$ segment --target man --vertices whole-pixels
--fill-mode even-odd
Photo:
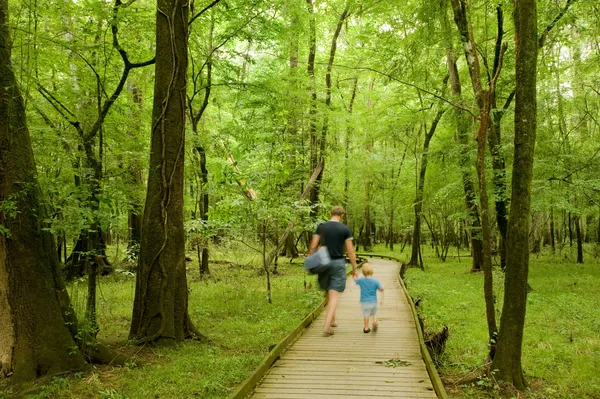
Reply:
[[[319,284],[322,289],[326,291],[327,301],[327,315],[324,327],[324,335],[328,336],[333,334],[332,327],[337,327],[337,322],[335,313],[339,300],[340,293],[344,291],[346,284],[346,270],[344,252],[345,248],[353,268],[352,273],[354,277],[358,277],[355,253],[352,244],[353,237],[349,228],[341,222],[345,212],[344,208],[340,206],[336,206],[332,208],[330,215],[330,220],[318,226],[312,238],[309,254],[315,253],[319,244],[326,246],[331,258],[331,262],[324,272],[319,273],[318,278]]]

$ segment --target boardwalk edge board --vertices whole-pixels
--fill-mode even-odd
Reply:
[[[297,328],[277,344],[247,379],[242,382],[229,397],[228,399],[243,399],[249,396],[279,358],[305,331],[320,314],[327,304],[324,298],[320,303],[303,321]],[[430,379],[437,397],[441,399],[448,399],[444,386],[434,365],[424,340],[424,335],[419,323],[417,313],[402,277],[405,269],[405,262],[393,256],[363,253],[356,253],[357,257],[366,258],[379,258],[391,260],[397,262],[401,265],[399,276],[399,280],[409,304],[414,320],[419,340],[419,347]]]
[[[271,367],[285,350],[290,346],[319,315],[326,305],[326,301],[324,298],[320,303],[302,322],[299,326],[275,346],[267,356],[247,379],[239,385],[235,391],[229,396],[229,399],[242,399],[247,397],[252,391],[258,383],[270,369]]]
[[[229,399],[244,399],[249,395],[270,369],[284,351],[293,344],[320,314],[326,305],[326,299],[324,298],[310,314],[304,319],[300,325],[271,350],[267,356],[247,379],[242,382],[229,397]]]
[[[421,328],[418,318],[417,312],[412,299],[409,293],[403,278],[406,266],[405,262],[395,257],[391,256],[365,253],[357,253],[356,256],[367,257],[374,257],[392,260],[398,262],[401,266],[399,276],[399,280],[409,304],[413,315],[417,331],[422,356],[428,373],[437,396],[441,399],[449,399],[443,384],[424,341],[424,333]]]

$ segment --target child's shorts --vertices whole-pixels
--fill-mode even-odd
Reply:
[[[361,303],[361,307],[362,311],[364,317],[376,316],[378,308],[377,303]]]

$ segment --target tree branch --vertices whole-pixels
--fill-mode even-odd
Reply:
[[[113,8],[113,18],[111,22],[111,30],[113,38],[113,47],[117,50],[121,57],[124,64],[124,68],[119,82],[113,93],[105,102],[94,124],[89,132],[84,137],[86,141],[92,139],[99,131],[110,109],[119,96],[123,89],[127,80],[129,74],[132,69],[138,68],[153,64],[155,63],[155,58],[141,63],[131,63],[125,50],[120,45],[118,38],[118,30],[117,21],[118,11],[122,4],[121,0],[115,0],[115,5]]]
[[[544,45],[546,40],[549,33],[552,29],[557,23],[566,13],[572,4],[578,0],[568,0],[565,6],[558,14],[554,19],[546,28],[540,36],[538,40],[538,52]]]
[[[479,117],[469,109],[459,104],[454,103],[444,97],[422,88],[412,83],[404,81],[393,76],[387,73],[368,67],[354,67],[338,64],[334,64],[335,67],[346,69],[355,70],[360,70],[369,71],[386,77],[394,81],[407,86],[414,88],[419,91],[429,95],[450,105],[455,108],[466,112],[475,118]]]
[[[502,42],[504,34],[503,25],[503,20],[504,22],[502,7],[500,3],[496,8],[497,14],[497,36],[495,46],[494,58],[493,73],[494,76],[499,69],[501,60],[500,61],[502,46]]]
[[[215,0],[207,6],[191,18],[189,22],[188,21],[188,26],[190,25],[205,12],[221,1],[219,0]]]
[[[75,128],[80,136],[84,136],[84,133],[80,123],[77,119],[75,115],[63,104],[57,99],[46,89],[38,82],[36,80],[38,91],[53,107],[65,120]],[[72,117],[73,119],[69,118]]]

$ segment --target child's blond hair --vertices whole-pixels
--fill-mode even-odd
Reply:
[[[373,269],[370,263],[364,263],[362,266],[361,271],[362,269],[362,273],[365,277],[372,276],[373,274]]]

